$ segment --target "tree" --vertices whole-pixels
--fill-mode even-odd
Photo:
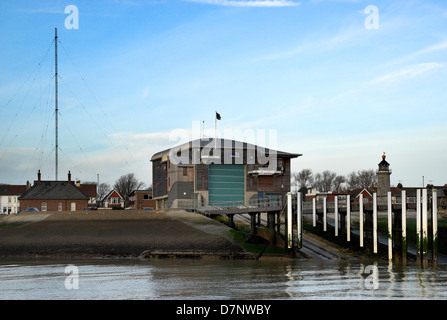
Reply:
[[[102,200],[111,190],[111,186],[107,183],[104,182],[99,184],[97,194],[98,204],[100,200],[101,202]]]
[[[332,172],[328,170],[326,170],[321,173],[318,173],[315,175],[314,184],[317,189],[318,190],[322,192],[327,192],[332,191],[334,184],[334,180],[337,175],[335,172]]]
[[[293,173],[294,184],[295,184],[296,189],[300,190],[311,187],[314,181],[314,179],[313,174],[311,169],[302,169],[301,171],[297,173]]]
[[[145,183],[141,181],[138,180],[133,173],[130,173],[126,175],[123,175],[116,181],[114,185],[114,189],[124,198],[125,203],[125,207],[129,206],[128,205],[129,199],[129,194],[134,190],[136,190],[141,189],[145,187]]]
[[[334,178],[333,183],[333,191],[337,192],[337,193],[342,191],[342,183],[343,185],[346,181],[346,180],[345,176],[339,175],[338,175]]]
[[[360,188],[365,189],[373,187],[377,185],[377,176],[374,170],[370,169],[371,170],[361,170],[357,172],[355,171],[351,172],[348,176],[347,183],[349,188],[352,189]]]

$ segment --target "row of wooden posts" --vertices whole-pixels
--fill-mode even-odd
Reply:
[[[438,253],[437,249],[438,239],[437,212],[437,193],[435,189],[432,190],[431,209],[432,227],[430,231],[428,227],[429,205],[428,190],[424,188],[416,190],[416,241],[417,261],[423,263],[428,262],[428,241],[429,231],[432,235],[433,242],[432,249],[432,261],[436,263],[438,260]],[[407,258],[407,200],[406,191],[402,189],[400,209],[398,203],[393,209],[391,192],[387,192],[386,204],[380,207],[382,208],[386,207],[388,219],[388,232],[387,236],[388,256],[388,261],[393,261],[393,251],[396,258],[406,262]],[[378,254],[378,231],[377,227],[378,207],[377,194],[373,193],[373,199],[372,208],[365,209],[362,193],[359,197],[359,225],[360,247],[365,247],[365,233],[364,222],[372,220],[372,253]],[[298,249],[302,248],[303,220],[303,194],[298,191],[297,196],[296,214],[297,246]],[[293,214],[292,193],[287,193],[287,244],[290,249],[293,245],[293,222],[292,218]],[[350,196],[347,194],[346,217],[346,241],[351,242],[351,207]],[[334,218],[335,236],[339,237],[339,213],[338,196],[334,196]],[[323,231],[327,232],[327,196],[323,197],[323,218],[322,216]],[[313,227],[317,227],[317,210],[316,199],[314,198],[312,204],[312,221]],[[393,211],[394,213],[394,223],[401,232],[393,234]],[[398,251],[393,249],[393,237],[395,241],[402,249]],[[371,236],[369,231],[367,237]]]

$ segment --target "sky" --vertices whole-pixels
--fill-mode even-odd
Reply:
[[[424,0],[404,1],[350,0],[168,0],[26,1],[0,1],[0,183],[21,184],[37,179],[37,171],[41,169],[42,179],[55,180],[55,136],[54,33],[58,31],[58,180],[64,180],[70,170],[73,179],[113,184],[121,175],[132,173],[149,186],[152,182],[151,155],[198,136],[214,136],[216,127],[218,137],[231,138],[302,155],[292,161],[292,173],[308,167],[315,173],[329,170],[344,175],[359,170],[377,169],[383,153],[390,164],[392,185],[419,186],[426,184],[445,185],[447,181],[447,2]],[[215,121],[216,110],[222,119]]]

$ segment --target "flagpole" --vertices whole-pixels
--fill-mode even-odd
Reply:
[[[215,147],[214,151],[215,150],[214,152],[217,152],[217,112],[216,110],[215,121]]]

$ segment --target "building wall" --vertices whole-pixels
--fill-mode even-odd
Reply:
[[[153,161],[153,196],[154,198],[161,197],[167,195],[167,163],[166,161],[162,162],[161,160],[157,160]]]
[[[146,209],[150,208],[152,209],[156,209],[156,200],[152,200],[152,192],[135,192],[133,196],[129,199],[129,206],[138,209]],[[150,195],[150,199],[144,199],[145,194],[146,195]]]
[[[0,214],[15,214],[19,212],[20,206],[19,200],[17,195],[4,195],[0,196]]]
[[[71,204],[74,203],[75,205],[75,210],[82,210],[88,207],[88,200],[20,200],[20,210],[22,211],[28,208],[32,207],[36,208],[40,211],[42,211],[42,205],[45,201],[46,205],[46,209],[45,211],[72,211]],[[62,206],[61,210],[59,210],[59,202]]]

